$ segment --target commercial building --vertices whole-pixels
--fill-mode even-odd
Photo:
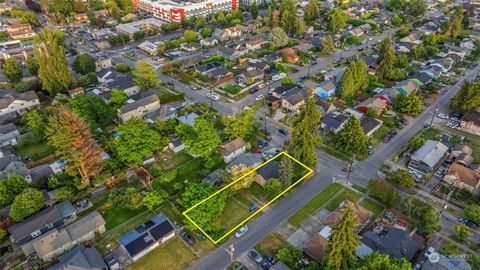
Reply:
[[[164,22],[161,21],[155,18],[150,18],[142,20],[141,20],[129,23],[117,25],[116,28],[116,32],[118,33],[122,33],[128,35],[132,40],[134,35],[137,32],[141,32],[158,31]]]
[[[192,17],[208,17],[212,12],[217,13],[221,11],[226,12],[230,12],[237,9],[238,5],[238,0],[208,0],[195,2],[193,1],[184,1],[162,0],[139,0],[134,2],[134,6],[143,11],[151,14],[160,19],[171,22],[181,22],[186,18],[188,19]]]

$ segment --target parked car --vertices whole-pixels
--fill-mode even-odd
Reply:
[[[434,248],[430,246],[425,252],[424,255],[425,258],[429,258],[435,251],[435,250]]]
[[[253,87],[249,89],[249,93],[252,94],[258,91],[259,90],[255,87]]]
[[[460,217],[459,219],[459,223],[460,222],[464,224],[470,228],[476,230],[478,228],[478,224],[477,224],[473,221],[466,218]]]
[[[239,238],[245,234],[248,230],[248,227],[249,226],[245,225],[241,227],[236,231],[235,236],[237,238]]]
[[[447,115],[442,113],[439,113],[438,116],[438,118],[447,120],[451,118]]]
[[[252,250],[248,252],[248,256],[253,260],[259,264],[261,264],[263,260],[262,256],[256,251],[254,250]]]
[[[186,231],[185,230],[181,232],[181,236],[184,241],[189,245],[193,245],[195,243],[195,239]]]
[[[416,264],[413,269],[414,270],[421,270],[422,266],[420,264]]]
[[[279,131],[278,132],[284,135],[288,135],[288,133],[285,129],[281,128],[277,130]]]
[[[390,134],[388,134],[383,138],[383,142],[386,143],[388,143],[393,137],[393,135],[389,133]]]
[[[259,143],[258,148],[263,148],[269,145],[268,141],[264,140],[261,140]]]
[[[256,97],[256,101],[262,100],[264,97],[264,95],[259,95]]]
[[[208,91],[206,95],[209,99],[210,98],[216,101],[220,100],[220,95],[216,93],[212,92],[209,91],[209,93]]]

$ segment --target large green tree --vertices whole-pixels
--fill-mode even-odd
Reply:
[[[166,139],[162,137],[154,130],[141,118],[133,117],[124,123],[118,126],[117,131],[121,133],[122,135],[115,138],[113,142],[114,149],[117,156],[122,162],[131,163],[139,165],[143,163],[143,159],[151,157],[153,154],[167,144]]]
[[[116,111],[112,108],[106,105],[105,100],[101,97],[96,95],[86,94],[78,94],[72,99],[68,100],[68,105],[73,111],[81,116],[89,125],[93,129],[101,127],[105,127],[113,122],[113,120],[116,116]]]
[[[272,45],[276,48],[278,48],[286,46],[288,43],[288,37],[284,30],[282,28],[278,27],[274,27],[271,32],[269,36],[269,40]]]
[[[39,111],[35,109],[24,113],[23,118],[23,120],[28,127],[36,141],[42,140],[44,138],[46,126],[46,120],[44,114]]]
[[[296,17],[297,9],[294,0],[282,0],[280,4],[281,23],[280,21],[281,26],[285,31],[289,35],[295,32],[295,27],[296,29],[295,23],[297,16]]]
[[[368,138],[365,133],[362,127],[359,119],[355,117],[350,117],[346,123],[343,129],[339,131],[334,140],[334,144],[337,150],[351,156],[355,156],[361,153],[365,148]]]
[[[334,53],[336,49],[335,46],[333,39],[331,35],[327,35],[323,40],[322,44],[322,48],[321,52],[325,54],[330,55]]]
[[[74,61],[72,65],[73,70],[80,74],[85,75],[92,72],[95,72],[96,66],[96,61],[94,57],[87,53],[85,53],[75,57]]]
[[[325,264],[327,269],[336,270],[341,270],[354,269],[357,261],[356,252],[357,247],[360,245],[359,240],[360,236],[356,233],[356,229],[360,224],[358,223],[356,215],[352,207],[351,203],[347,203],[341,211],[338,223],[332,230],[329,239],[325,256]]]
[[[440,229],[440,224],[438,215],[434,208],[422,201],[416,198],[412,197],[407,197],[402,203],[402,208],[405,214],[414,221],[415,226],[416,225],[418,233],[424,236],[428,237]]]
[[[2,66],[3,70],[3,72],[8,79],[12,82],[15,83],[19,82],[22,78],[23,76],[23,72],[20,64],[16,59],[12,58],[9,58],[5,60]]]
[[[255,125],[256,121],[254,117],[254,110],[248,110],[235,116],[225,116],[222,118],[222,122],[225,127],[224,132],[230,140],[231,139],[240,138],[247,139],[251,138],[254,134],[255,130]]]
[[[413,94],[406,96],[402,95],[398,95],[395,100],[394,103],[393,108],[401,113],[412,114],[414,115],[417,114],[422,110],[423,106],[423,102],[421,98],[417,95]]]
[[[345,27],[348,18],[346,14],[339,8],[334,8],[329,14],[328,16],[328,20],[327,29],[332,32],[334,33],[338,32]]]
[[[480,205],[476,204],[471,204],[465,208],[464,212],[465,216],[477,223],[480,223]]]
[[[302,258],[302,250],[299,248],[291,246],[286,246],[279,249],[276,255],[277,259],[282,262],[290,268],[293,269],[297,269],[298,267],[299,262]]]
[[[382,254],[378,252],[375,252],[365,257],[364,258],[361,266],[357,269],[362,270],[411,270],[412,266],[410,262],[404,258],[396,258],[392,259],[388,254]]]
[[[313,21],[319,17],[320,13],[320,12],[317,1],[315,0],[310,0],[306,8],[305,15],[305,20],[309,21]]]
[[[374,179],[376,180],[370,180],[368,183],[368,191],[369,195],[377,199],[383,203],[384,203],[387,208],[391,208],[397,203],[399,199],[397,191],[395,190],[391,184],[386,181],[378,179]]]
[[[415,179],[413,175],[407,170],[403,169],[398,169],[388,174],[387,179],[390,181],[405,187],[408,188],[413,188],[415,185]]]
[[[19,222],[32,215],[38,211],[43,207],[44,203],[44,197],[42,192],[36,189],[32,188],[25,188],[20,194],[16,196],[13,202],[9,213],[9,217],[15,222]]]
[[[111,92],[110,105],[115,109],[117,109],[126,104],[128,97],[126,93],[120,89],[114,88]]]
[[[0,182],[0,207],[2,207],[11,203],[16,195],[20,194],[24,189],[28,187],[28,185],[24,177],[14,174],[9,174],[6,179],[2,179]]]
[[[36,58],[34,57],[28,57],[25,62],[25,66],[28,70],[30,74],[31,75],[35,76],[38,75],[39,64]]]
[[[390,73],[394,66],[396,59],[395,52],[392,41],[390,37],[386,37],[383,41],[380,48],[380,54],[378,75],[382,78],[386,78]]]
[[[449,21],[447,23],[445,28],[443,32],[445,36],[451,39],[454,39],[460,35],[463,30],[463,8],[459,6],[455,10]]]
[[[67,63],[63,48],[64,34],[61,30],[50,30],[49,28],[45,27],[41,32],[36,35],[33,42],[35,55],[39,65],[38,72],[38,76],[42,84],[42,88],[48,92],[53,96],[58,93],[67,91],[72,84],[73,80],[67,65]]]
[[[285,155],[283,155],[280,160],[279,168],[280,176],[279,178],[281,182],[283,187],[285,188],[289,187],[292,183],[291,183],[293,176],[293,164],[292,159]]]
[[[134,71],[132,72],[134,83],[142,89],[146,89],[158,86],[160,83],[157,72],[154,70],[152,66],[144,61],[139,61]]]
[[[461,86],[459,90],[456,94],[452,99],[450,104],[450,108],[455,111],[460,113],[464,113],[468,111],[473,110],[480,107],[480,81],[474,82],[468,81],[464,81]]]
[[[305,104],[300,111],[299,117],[294,126],[292,132],[292,137],[289,149],[290,154],[301,162],[312,168],[316,167],[317,161],[316,147],[321,143],[321,139],[318,133],[320,127],[321,117],[321,113],[320,113],[313,97],[307,97],[305,100]]]
[[[353,97],[356,92],[364,89],[368,84],[368,74],[365,62],[358,57],[354,57],[349,66],[342,77],[340,81],[340,88],[339,93],[341,98],[345,99]]]
[[[221,142],[220,137],[216,131],[214,123],[210,120],[208,120],[203,117],[198,117],[200,118],[195,119],[195,123],[193,129],[194,135],[193,137],[184,139],[185,144],[193,154],[205,158],[207,158],[212,155],[216,151],[218,146]]]
[[[208,232],[216,231],[220,225],[220,218],[226,203],[226,198],[224,193],[220,193],[199,205],[195,208],[188,212],[188,216],[199,226],[204,230]],[[177,201],[177,203],[182,211],[185,211],[192,207],[215,192],[215,189],[210,184],[204,183],[190,183]],[[187,222],[188,228],[195,230],[197,229],[191,222]]]

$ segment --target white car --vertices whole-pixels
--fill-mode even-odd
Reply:
[[[449,116],[445,114],[441,113],[439,113],[438,116],[441,120],[442,119],[448,120],[449,118]]]
[[[429,247],[424,254],[425,259],[426,258],[429,258],[435,251],[436,250],[432,247]]]
[[[248,227],[249,226],[245,225],[241,227],[236,231],[235,236],[237,238],[239,238],[245,234],[248,230]]]
[[[264,97],[264,95],[259,95],[256,97],[256,101],[262,100]]]
[[[206,96],[209,98],[210,98],[216,101],[220,100],[220,95],[216,93],[212,92],[207,92]]]

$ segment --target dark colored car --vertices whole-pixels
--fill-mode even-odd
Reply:
[[[306,76],[302,76],[301,78],[300,76],[300,81],[304,81],[308,79],[307,78]]]
[[[248,252],[248,256],[253,260],[258,263],[261,264],[263,260],[262,256],[257,252],[254,250],[252,250]]]
[[[383,138],[383,142],[386,143],[387,143],[392,139],[393,135],[389,134],[388,134]]]
[[[185,242],[189,245],[193,245],[195,243],[195,239],[186,231],[182,231],[181,236]]]
[[[249,93],[252,94],[258,91],[259,90],[255,87],[253,87],[249,89]]]
[[[267,146],[268,146],[269,143],[267,142],[269,141],[264,140],[260,141],[260,142],[258,146],[258,148],[263,148]]]
[[[467,226],[472,229],[476,229],[478,228],[478,224],[473,221],[470,220],[466,218],[461,217],[461,218],[457,219],[460,220],[458,221],[466,225]]]
[[[288,135],[288,133],[285,129],[281,128],[277,130],[280,131],[278,132],[284,135]]]

